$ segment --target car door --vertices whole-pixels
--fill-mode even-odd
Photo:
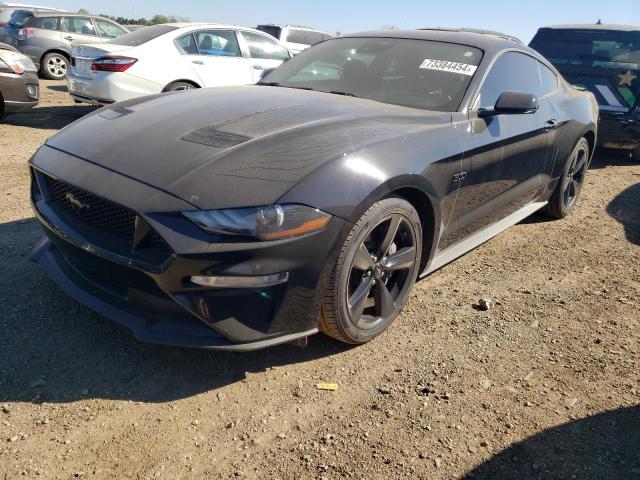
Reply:
[[[289,52],[277,42],[269,36],[247,31],[239,31],[243,41],[245,49],[245,53],[249,58],[254,83],[258,82],[261,78],[265,70],[275,68],[290,58]]]
[[[95,25],[90,17],[81,17],[69,16],[63,18],[63,32],[62,37],[66,46],[70,55],[71,51],[72,44],[97,43],[103,42],[101,38],[97,33]]]
[[[552,115],[544,99],[538,112],[530,114],[505,114],[482,118],[477,114],[480,108],[493,108],[500,95],[506,91],[516,91],[538,95],[540,91],[540,76],[536,60],[528,55],[515,51],[509,51],[498,57],[485,78],[469,116],[472,144],[463,166],[464,173],[456,205],[457,231],[449,234],[448,241],[453,243],[506,217],[534,200],[541,190],[541,181],[543,173],[548,166],[548,152],[545,134],[547,130],[545,124]]]
[[[253,77],[249,60],[243,56],[235,30],[215,30],[205,30],[193,32],[193,42],[195,49],[191,48],[185,53],[203,87],[209,87],[252,84]],[[180,38],[178,43],[188,41],[188,35]]]

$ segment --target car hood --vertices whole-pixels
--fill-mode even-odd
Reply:
[[[416,133],[451,121],[450,114],[387,105],[378,102],[324,93],[265,86],[248,86],[197,90],[152,96],[121,103],[97,111],[64,129],[47,141],[47,145],[170,193],[200,208],[227,208],[274,203],[297,183],[325,163],[375,143]]]

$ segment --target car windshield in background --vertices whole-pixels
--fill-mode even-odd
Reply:
[[[261,25],[257,27],[257,29],[270,35],[277,39],[280,39],[280,35],[282,30],[281,27],[270,25]]]
[[[640,75],[640,32],[617,31],[613,30],[563,29],[541,29],[533,39],[530,46],[542,54],[561,71],[567,80],[574,84],[586,88],[594,93],[602,107],[615,109],[622,109],[635,106],[640,98],[640,87],[637,79]]]
[[[590,30],[582,29],[578,30],[564,29],[541,29],[531,43],[531,47],[537,50],[553,63],[560,66],[564,65],[609,68],[621,68],[640,69],[640,32],[633,32],[606,30]]]
[[[155,25],[134,31],[121,36],[115,39],[110,40],[106,43],[128,46],[135,47],[146,43],[165,34],[177,29],[177,27],[166,25]]]
[[[320,91],[369,99],[385,103],[416,108],[456,112],[482,58],[481,50],[468,46],[421,40],[382,38],[341,38],[327,41],[301,53],[264,78],[262,84]]]
[[[26,11],[15,11],[8,22],[8,26],[15,28],[22,28],[26,25],[29,20],[33,18],[33,13]]]

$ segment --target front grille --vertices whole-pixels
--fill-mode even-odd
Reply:
[[[121,298],[126,299],[128,292],[128,285],[118,280],[118,277],[111,277],[95,269],[88,267],[86,263],[81,263],[70,258],[66,259],[76,272],[89,282],[106,291]]]
[[[132,210],[99,196],[44,174],[36,173],[45,187],[47,204],[69,227],[78,233],[91,244],[119,255],[137,259],[155,265],[160,265],[170,257],[173,252],[160,235]],[[136,235],[136,228],[141,229],[142,234]]]
[[[134,235],[136,213],[107,200],[48,176],[48,183],[53,203],[60,208],[84,224],[120,240],[124,242],[132,242]]]

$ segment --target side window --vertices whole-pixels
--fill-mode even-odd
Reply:
[[[547,95],[555,90],[558,86],[558,80],[556,74],[543,64],[538,61],[538,66],[540,71],[541,83],[541,96]]]
[[[56,31],[60,29],[60,18],[56,17],[39,17],[35,18],[32,24],[32,27],[47,30],[54,30]]]
[[[178,48],[182,54],[194,55],[198,55],[198,50],[195,39],[193,34],[190,34],[183,36],[176,40],[176,45],[177,43]]]
[[[501,94],[506,91],[510,90],[539,95],[540,89],[540,75],[538,70],[537,61],[527,55],[516,52],[507,52],[498,58],[492,67],[481,88],[479,96],[476,102],[476,108],[486,108],[493,107]]]
[[[286,41],[293,43],[303,44],[310,45],[310,40],[307,35],[307,32],[303,30],[289,29],[287,34]]]
[[[119,26],[111,22],[101,19],[95,19],[95,21],[98,29],[102,37],[111,39],[116,38],[123,35],[127,33],[127,31]]]
[[[323,40],[322,35],[318,32],[307,31],[306,34],[307,37],[309,42],[310,42],[309,45],[314,45],[322,41]]]
[[[235,32],[231,30],[214,30],[197,32],[195,34],[198,49],[200,55],[215,56],[238,57],[242,56],[237,38]]]
[[[278,60],[284,61],[290,58],[289,54],[286,49],[285,49],[275,41],[265,36],[253,33],[254,32],[241,32],[248,45],[249,51],[251,58],[259,59]]]
[[[94,28],[93,24],[90,18],[86,17],[65,17],[63,23],[64,31],[66,32],[79,34],[86,35],[97,35]]]

